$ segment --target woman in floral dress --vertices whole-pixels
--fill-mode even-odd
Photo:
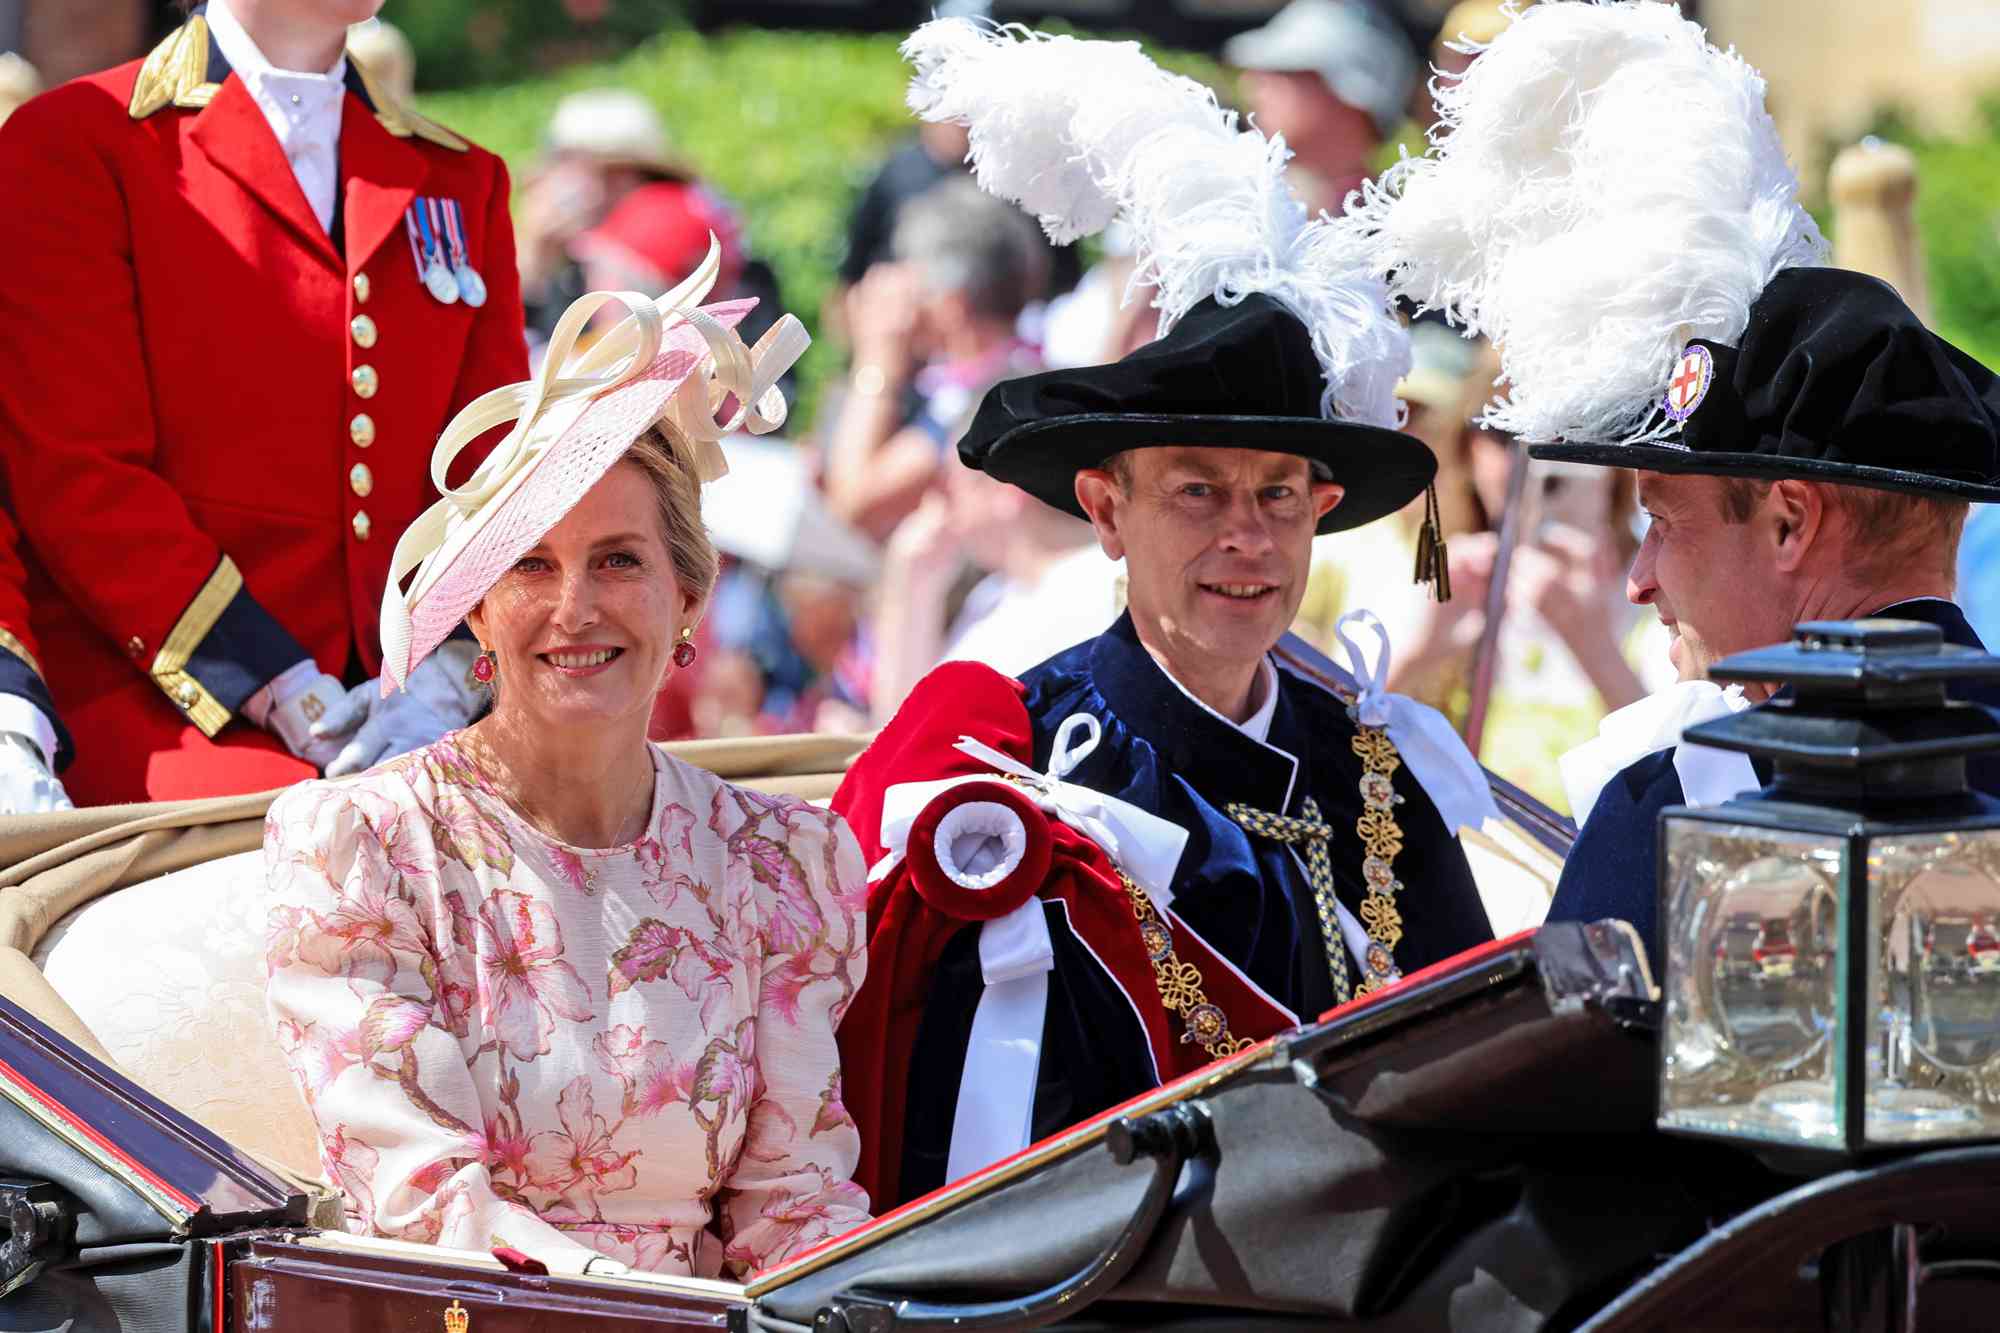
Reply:
[[[472,1249],[513,1248],[559,1271],[746,1275],[866,1220],[866,1195],[850,1181],[859,1139],[843,1105],[834,1029],[863,977],[863,870],[855,840],[839,818],[799,801],[740,790],[646,742],[652,699],[693,648],[686,640],[715,577],[716,556],[699,519],[698,483],[720,471],[710,405],[734,394],[741,425],[774,425],[784,406],[766,392],[804,343],[790,320],[752,352],[729,332],[748,302],[687,314],[685,291],[641,307],[591,355],[565,365],[569,342],[553,350],[550,375],[514,398],[522,422],[395,563],[416,579],[385,598],[386,679],[400,680],[462,617],[484,649],[474,674],[491,685],[495,706],[480,722],[351,780],[301,783],[273,804],[268,821],[270,1010],[355,1231]],[[494,421],[473,406],[439,444],[439,462]],[[606,298],[585,297],[570,336]]]

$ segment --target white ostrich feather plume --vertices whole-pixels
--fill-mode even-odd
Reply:
[[[1204,298],[1230,305],[1257,291],[1283,303],[1309,329],[1325,375],[1324,414],[1392,428],[1401,416],[1393,387],[1411,365],[1407,335],[1395,316],[1365,239],[1346,219],[1312,218],[1283,180],[1289,152],[1281,141],[1242,127],[1203,84],[1159,69],[1135,43],[1087,41],[956,19],[926,22],[903,44],[903,53],[914,67],[908,105],[924,119],[966,124],[975,176],[986,191],[1031,211],[1056,244],[1097,232],[1122,216],[1135,238],[1134,288],[1151,286],[1163,334]]]
[[[1763,102],[1764,80],[1736,54],[1711,47],[1701,27],[1654,0],[1564,0],[1520,12],[1461,78],[1433,84],[1441,120],[1426,155],[1396,164],[1351,212],[1367,228],[1394,291],[1494,340],[1500,351],[1508,397],[1489,406],[1485,421],[1532,442],[1671,443],[1679,428],[1660,405],[1682,348],[1693,337],[1734,345],[1746,328],[1751,304],[1780,269],[1826,262],[1820,229],[1797,201],[1798,185]]]

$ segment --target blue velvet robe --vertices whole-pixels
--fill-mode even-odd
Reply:
[[[1622,770],[1605,786],[1566,859],[1548,919],[1586,921],[1614,918],[1630,921],[1646,944],[1649,958],[1661,958],[1658,912],[1658,815],[1666,807],[1685,803],[1670,747],[1645,756]],[[1939,626],[1946,643],[1984,649],[1960,608],[1941,599],[1924,598],[1900,603],[1876,613],[1878,617],[1921,621]],[[2000,798],[2000,757],[1989,753],[1968,760],[1968,777],[1975,790]],[[1990,682],[1953,682],[1947,691],[1951,698],[2000,708],[2000,686]],[[1771,773],[1760,764],[1758,778],[1768,782]]]
[[[1341,902],[1357,916],[1367,890],[1360,874],[1361,762],[1350,747],[1357,730],[1340,698],[1278,666],[1279,697],[1266,746],[1197,704],[1169,679],[1139,641],[1129,617],[1022,675],[1039,770],[1046,768],[1056,731],[1070,714],[1088,712],[1103,725],[1102,741],[1067,779],[1120,798],[1187,828],[1190,836],[1174,878],[1174,911],[1279,1004],[1309,1022],[1335,1002],[1317,914],[1301,863],[1284,844],[1250,836],[1223,812],[1230,801],[1296,816],[1310,793],[1334,831],[1330,855]],[[1049,910],[1055,955],[1033,1119],[1036,1138],[1058,1130],[1157,1085],[1144,1037],[1123,1000],[1059,911]],[[1459,843],[1406,767],[1393,777],[1405,846],[1395,862],[1404,932],[1393,959],[1405,974],[1492,939],[1490,925]],[[939,964],[917,1045],[907,1111],[900,1192],[905,1200],[942,1184],[965,1047],[981,988],[976,927],[955,936]],[[1350,956],[1349,978],[1363,975]]]

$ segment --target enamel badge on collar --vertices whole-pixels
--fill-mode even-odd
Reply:
[[[1666,416],[1675,423],[1684,423],[1703,401],[1713,379],[1715,363],[1707,347],[1691,342],[1685,348],[1675,367],[1662,406]]]

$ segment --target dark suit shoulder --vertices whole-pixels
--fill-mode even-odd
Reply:
[[[1684,800],[1671,746],[1641,758],[1618,773],[1604,788],[1569,851],[1547,919],[1589,921],[1611,918],[1629,921],[1646,941],[1650,953],[1657,957],[1658,849],[1658,817],[1661,810]]]
[[[1619,772],[1605,790],[1617,789],[1634,809],[1644,807],[1655,813],[1666,805],[1680,802],[1684,798],[1679,777],[1674,765],[1675,747],[1669,747],[1642,757]],[[1599,811],[1605,809],[1601,795],[1599,804],[1592,812],[1589,822],[1596,822]]]

